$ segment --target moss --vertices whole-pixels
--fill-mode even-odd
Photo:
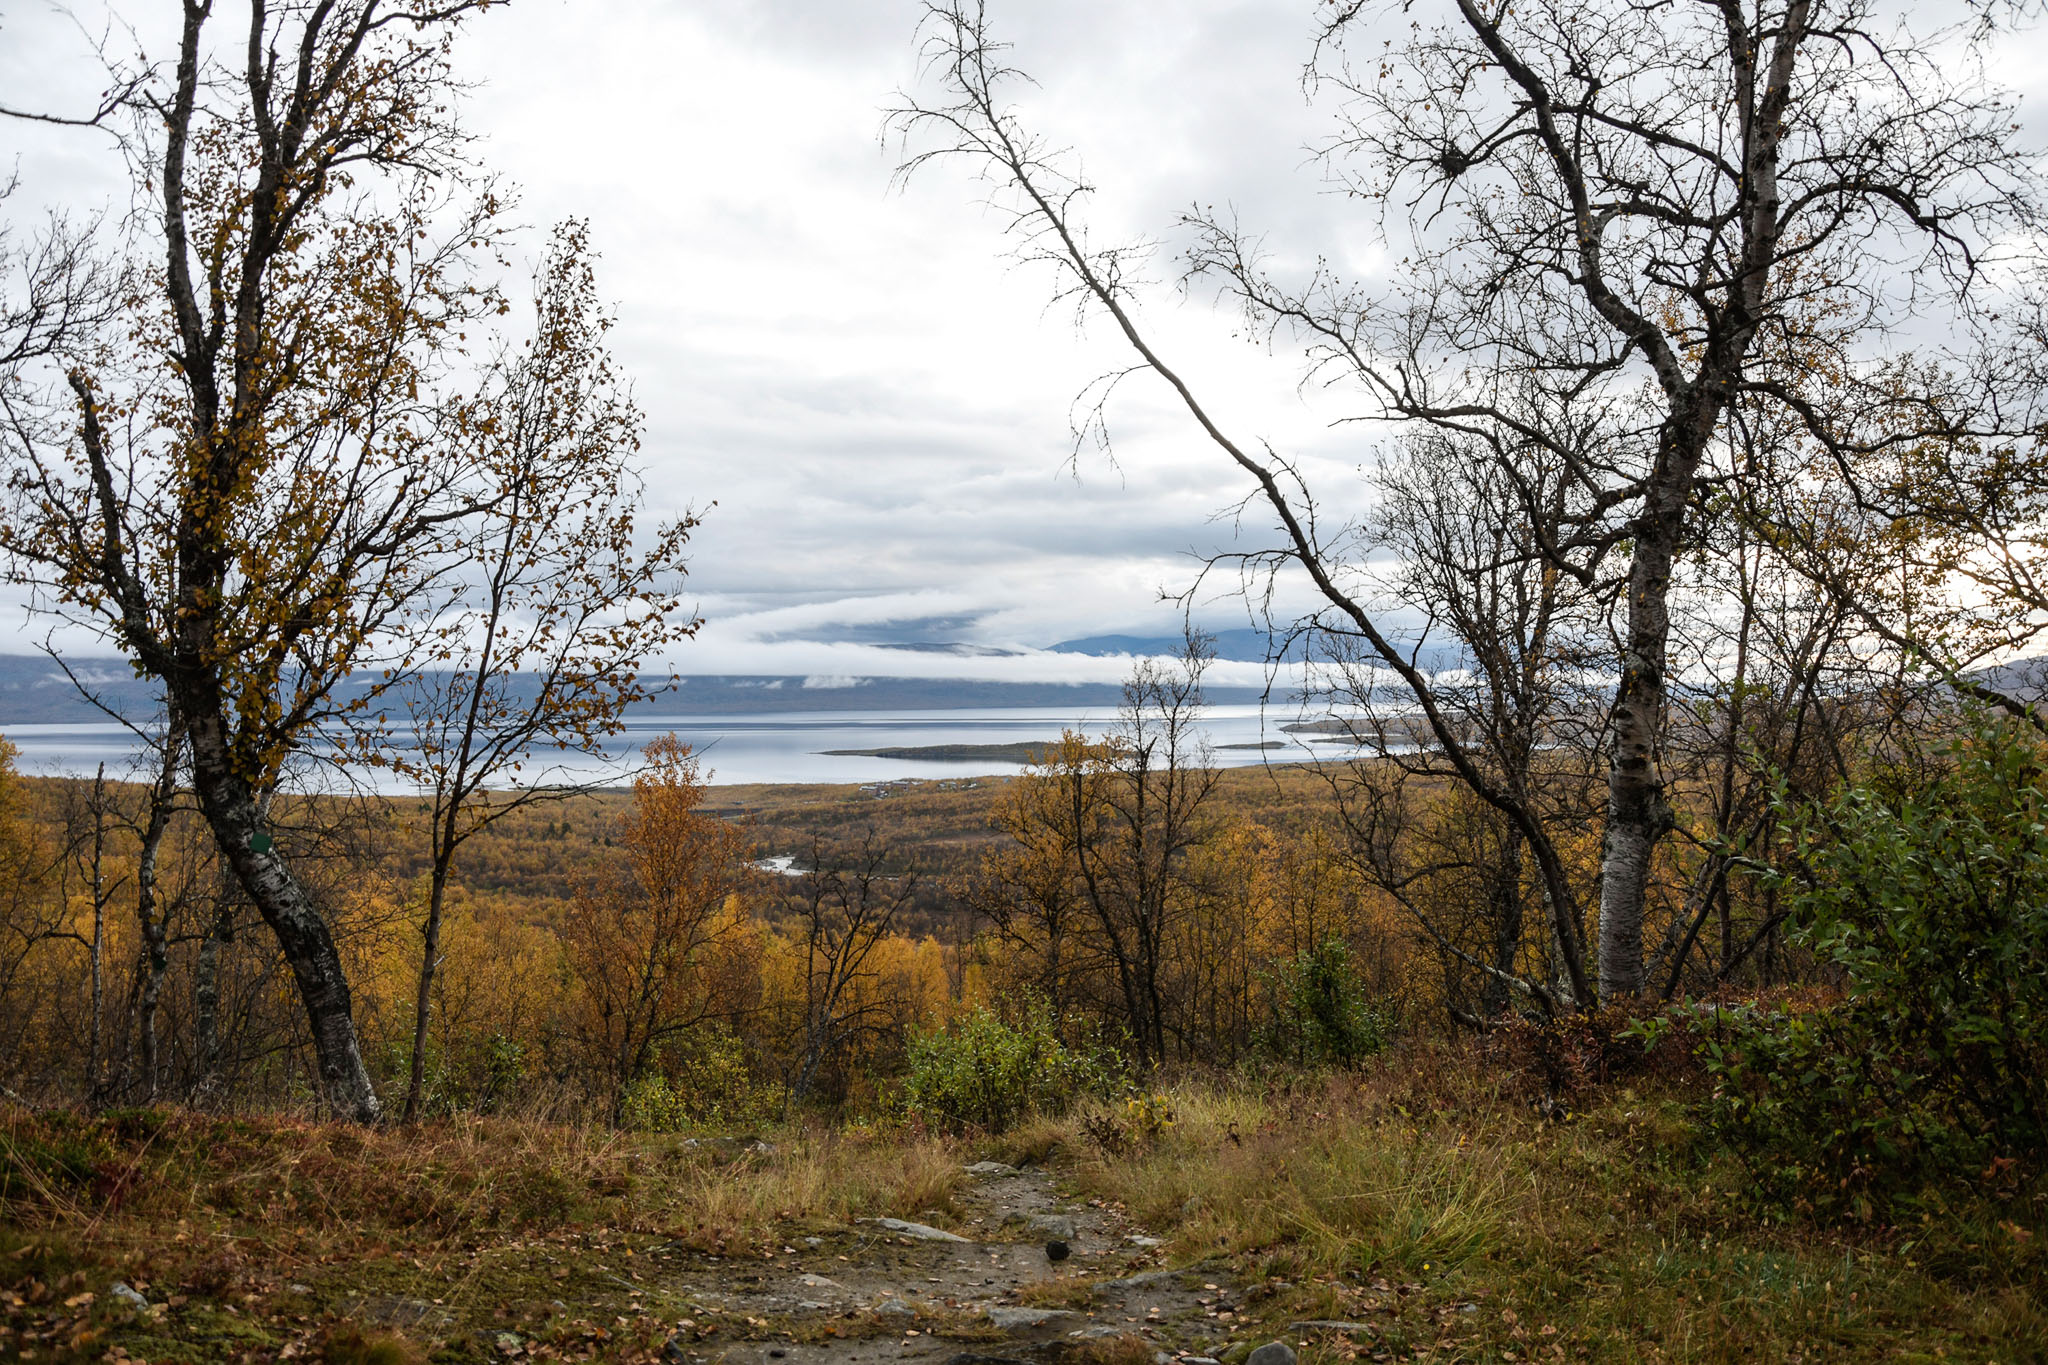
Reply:
[[[416,1346],[402,1337],[388,1333],[366,1332],[351,1325],[344,1325],[329,1334],[321,1344],[319,1359],[326,1365],[421,1365],[425,1357]]]
[[[0,1139],[0,1201],[31,1200],[61,1200],[87,1189],[112,1151],[92,1132],[52,1123],[44,1132]]]

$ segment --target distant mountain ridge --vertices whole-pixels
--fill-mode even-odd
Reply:
[[[82,724],[107,721],[108,717],[81,697],[72,680],[47,655],[0,655],[0,733],[10,724]],[[147,721],[156,711],[156,693],[153,684],[136,679],[128,663],[118,658],[93,657],[68,661],[72,671],[114,710],[136,721]]]
[[[1123,655],[1138,656],[1177,656],[1184,650],[1184,637],[1108,634],[1063,641],[1048,647],[1049,652],[1106,657]],[[1276,637],[1263,630],[1243,628],[1216,632],[1210,637],[1216,659],[1243,662],[1269,662]],[[1298,663],[1305,657],[1302,641],[1295,640],[1281,657]]]
[[[1022,707],[1092,710],[1113,709],[1122,697],[1115,684],[1035,682],[1010,683],[951,679],[746,675],[706,675],[683,677],[678,686],[633,709],[630,718],[642,726],[660,715],[765,715],[805,711],[910,711]],[[105,721],[107,717],[82,698],[57,665],[44,655],[0,655],[0,734],[10,726],[37,724],[79,725]],[[154,685],[135,679],[124,660],[94,657],[70,663],[112,709],[137,722],[147,722],[157,710]],[[1258,701],[1259,692],[1251,688],[1210,688],[1210,701],[1238,705]]]

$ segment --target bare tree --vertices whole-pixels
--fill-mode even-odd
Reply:
[[[1168,951],[1178,923],[1202,891],[1192,875],[1191,854],[1213,834],[1209,802],[1220,779],[1197,725],[1203,710],[1202,678],[1211,656],[1207,640],[1192,635],[1178,663],[1141,660],[1126,683],[1117,722],[1105,738],[1110,779],[1096,789],[1101,806],[1091,822],[1100,837],[1076,843],[1076,863],[1084,899],[1115,975],[1140,1065],[1162,1062],[1168,1056]]]
[[[1216,833],[1210,802],[1220,779],[1197,726],[1204,706],[1200,684],[1210,657],[1208,642],[1196,635],[1179,661],[1141,660],[1126,683],[1116,723],[1098,739],[1070,733],[1022,777],[995,818],[1014,844],[990,858],[982,871],[979,896],[1005,935],[1043,957],[1043,982],[1071,1003],[1084,994],[1098,1015],[1124,1031],[1140,1065],[1161,1063],[1190,1040],[1175,1026],[1176,953],[1195,904],[1208,894],[1195,855]]]
[[[1698,542],[1703,495],[1752,477],[1727,429],[1738,409],[1789,421],[1822,459],[1846,467],[1890,453],[2026,433],[2034,410],[1999,398],[2016,365],[1886,361],[1873,353],[1938,313],[1973,358],[1996,309],[1991,263],[2008,231],[2033,223],[2037,190],[2029,156],[2011,141],[2011,101],[1957,70],[1991,29],[1887,27],[1870,0],[1441,1],[1428,7],[1350,0],[1325,18],[1310,74],[1344,98],[1343,122],[1324,155],[1345,186],[1414,234],[1399,282],[1357,288],[1322,266],[1301,282],[1275,279],[1234,219],[1191,213],[1190,274],[1214,281],[1258,326],[1301,339],[1316,370],[1351,381],[1369,419],[1484,445],[1534,523],[1557,528],[1536,547],[1543,563],[1613,611],[1597,958],[1600,997],[1633,997],[1645,988],[1644,915],[1657,848],[1675,823],[1664,757],[1674,587],[1684,554]],[[1286,458],[1230,435],[1152,343],[1136,316],[1131,250],[1090,246],[1076,208],[1088,189],[1017,120],[1004,93],[1016,80],[977,0],[930,4],[926,50],[944,101],[905,100],[892,125],[917,144],[903,174],[939,158],[963,158],[1009,196],[1026,255],[1053,264],[1065,289],[1103,310],[1216,446],[1253,482],[1280,535],[1267,566],[1301,571],[1321,602],[1320,628],[1351,639],[1405,687],[1449,770],[1542,850],[1535,818],[1487,768],[1360,579],[1348,523],[1330,515]],[[1561,503],[1551,510],[1521,475],[1537,457],[1562,467]],[[1382,16],[1398,36],[1373,33],[1355,65],[1346,44]],[[2015,8],[1983,5],[1986,22]]]
[[[823,1070],[864,1034],[879,1028],[892,1003],[876,993],[859,989],[874,976],[869,963],[876,949],[892,934],[900,911],[911,902],[920,881],[915,873],[894,876],[884,870],[893,856],[890,847],[870,827],[857,847],[829,849],[814,839],[793,903],[803,937],[803,1017],[788,1090],[793,1101],[810,1096]]]
[[[1583,681],[1598,657],[1602,620],[1594,595],[1546,562],[1540,548],[1558,535],[1570,481],[1563,462],[1522,451],[1510,476],[1502,453],[1488,442],[1424,430],[1376,478],[1379,508],[1360,531],[1371,550],[1393,553],[1380,601],[1415,620],[1406,658],[1429,682],[1442,717],[1496,793],[1475,808],[1455,800],[1428,812],[1461,773],[1430,728],[1414,723],[1411,695],[1349,631],[1321,637],[1338,670],[1346,729],[1367,757],[1348,766],[1326,765],[1362,872],[1413,916],[1444,962],[1452,1010],[1475,1022],[1505,1010],[1517,990],[1553,1012],[1590,996],[1581,949],[1587,886],[1569,873],[1567,850],[1593,822],[1590,764],[1599,738],[1597,701]],[[1521,965],[1532,918],[1542,972]],[[1461,984],[1470,972],[1479,976],[1475,999]],[[1532,917],[1525,902],[1533,887],[1541,910]]]

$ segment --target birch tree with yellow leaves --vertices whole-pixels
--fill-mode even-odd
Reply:
[[[509,248],[504,196],[475,164],[454,112],[453,34],[486,0],[404,5],[374,0],[279,6],[250,0],[238,25],[209,0],[183,0],[175,54],[135,75],[121,103],[140,204],[121,268],[103,272],[123,289],[118,313],[40,347],[8,371],[6,482],[10,500],[0,539],[13,579],[33,587],[43,609],[96,633],[160,688],[184,732],[196,801],[233,876],[278,941],[308,1019],[320,1087],[331,1110],[368,1122],[382,1111],[360,1047],[348,975],[322,906],[294,872],[290,846],[271,829],[265,805],[290,760],[378,717],[396,687],[436,657],[430,623],[474,566],[479,534],[536,485],[493,461],[494,439],[512,419],[465,385],[504,303],[488,281]]]

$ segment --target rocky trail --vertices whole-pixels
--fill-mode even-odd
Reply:
[[[865,1220],[838,1234],[804,1237],[769,1262],[728,1260],[694,1253],[667,1266],[671,1300],[688,1313],[663,1351],[677,1365],[992,1365],[1049,1365],[1091,1344],[1120,1346],[1114,1357],[1136,1365],[1148,1345],[1156,1362],[1213,1365],[1220,1356],[1242,1357],[1250,1343],[1232,1331],[1240,1319],[1239,1296],[1220,1273],[1162,1268],[1159,1241],[1100,1204],[1062,1198],[1049,1171],[984,1162],[967,1168],[970,1184],[958,1198],[957,1232],[895,1219]]]

